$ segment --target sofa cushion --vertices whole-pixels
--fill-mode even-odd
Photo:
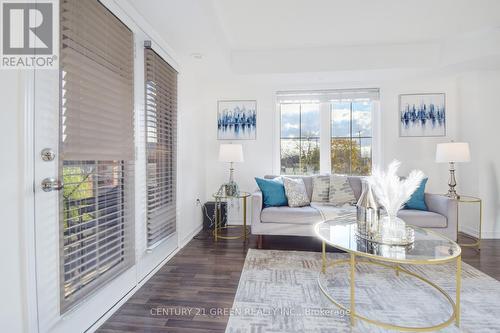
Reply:
[[[287,206],[288,204],[287,198],[285,194],[284,186],[281,178],[276,178],[271,180],[267,179],[264,179],[256,177],[255,179],[257,184],[261,191],[263,196],[263,203],[265,207],[280,206]]]
[[[313,177],[312,184],[313,182],[313,188],[311,202],[319,202],[328,203],[329,201],[330,180],[330,176],[326,175],[328,176],[317,176]]]
[[[261,221],[264,223],[275,223],[298,224],[314,224],[323,220],[322,216],[318,210],[314,208],[309,206],[303,207],[274,207],[264,208],[261,213]]]
[[[398,216],[402,219],[408,224],[414,225],[419,227],[442,228],[447,228],[447,218],[444,216],[434,212],[408,209],[405,209],[398,212]]]
[[[330,181],[329,202],[334,205],[338,205],[340,206],[346,204],[352,204],[356,203],[356,199],[353,191],[347,176],[338,175],[332,174],[330,177]]]
[[[428,180],[428,178],[424,178],[421,182],[419,186],[414,192],[411,196],[409,200],[405,203],[404,209],[412,209],[419,210],[428,211],[427,204],[426,206],[425,199],[425,187]]]
[[[310,201],[312,197],[313,186],[312,182],[313,176],[305,176],[289,175],[291,176],[286,176],[286,177],[294,179],[301,178],[304,182],[309,199]],[[277,177],[283,177],[281,176],[269,175],[265,175],[264,178],[267,179],[273,179]]]
[[[310,198],[307,192],[303,179],[299,178],[293,178],[283,177],[283,181],[286,195],[288,202],[289,207],[299,207],[308,206],[310,203]]]
[[[359,199],[362,193],[362,181],[366,179],[366,177],[360,176],[348,176],[348,180],[350,184],[357,202],[358,198]]]

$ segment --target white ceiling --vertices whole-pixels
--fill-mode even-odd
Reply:
[[[441,40],[467,32],[481,30],[500,26],[500,0],[495,0],[213,0],[219,22],[231,48],[248,50],[278,48],[296,48],[314,46],[363,45],[368,44],[421,42]]]
[[[224,63],[236,73],[274,73],[385,69],[396,68],[428,68],[448,66],[458,66],[466,62],[480,63],[481,56],[487,56],[494,60],[500,57],[500,0],[128,0],[136,9],[180,56],[188,59],[191,53],[203,53],[203,65],[215,69],[215,63]]]

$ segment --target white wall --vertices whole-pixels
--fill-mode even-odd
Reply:
[[[25,257],[22,221],[23,213],[22,199],[23,187],[22,179],[23,173],[23,145],[22,136],[23,120],[23,95],[24,87],[21,73],[17,71],[2,70],[0,74],[0,99],[1,103],[0,120],[2,127],[0,134],[0,150],[1,154],[0,172],[2,188],[0,192],[1,214],[1,220],[2,231],[0,235],[0,262],[2,266],[2,273],[0,277],[0,324],[4,332],[22,332],[25,328],[26,310],[24,282],[25,278],[24,271]]]
[[[324,73],[313,75],[304,74],[286,75],[230,75],[212,82],[204,97],[205,105],[206,141],[206,200],[228,177],[228,165],[217,161],[218,145],[224,141],[217,141],[216,124],[217,99],[257,99],[257,140],[237,142],[243,144],[245,162],[235,166],[236,172],[235,178],[243,191],[253,191],[256,187],[254,177],[279,172],[279,167],[277,138],[279,133],[275,100],[275,92],[281,90],[370,87],[380,87],[380,118],[376,121],[380,124],[379,141],[379,155],[375,151],[374,161],[386,165],[393,159],[398,159],[403,163],[401,173],[406,173],[415,168],[421,169],[429,176],[428,191],[441,193],[446,191],[447,175],[447,166],[434,163],[436,144],[456,139],[457,129],[457,93],[456,80],[452,77],[414,77],[379,80],[349,81],[348,76]],[[428,92],[446,92],[447,114],[447,136],[435,138],[399,138],[398,103],[398,95],[404,93],[425,93]],[[231,215],[235,223],[239,219],[238,212]]]
[[[203,112],[201,102],[199,96],[201,93],[201,88],[195,71],[184,65],[185,71],[179,75],[178,90],[178,115],[179,119],[178,136],[178,164],[179,168],[178,173],[178,205],[179,209],[178,216],[178,229],[180,245],[185,244],[201,226],[202,222],[201,208],[196,205],[196,198],[205,198],[205,150],[203,146],[203,142],[205,133],[205,128],[202,117],[200,116]]]
[[[458,165],[457,175],[458,189],[460,193],[477,196],[483,198],[484,212],[482,234],[484,238],[500,238],[500,162],[498,128],[500,121],[500,108],[495,101],[500,91],[500,71],[476,71],[463,74],[458,79],[459,102],[460,110],[459,126],[460,130],[459,135],[460,139],[470,143],[471,155],[471,162]],[[464,231],[474,234],[478,233],[478,211],[464,206],[461,220]]]

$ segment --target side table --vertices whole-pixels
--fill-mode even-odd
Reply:
[[[239,194],[234,196],[228,196],[224,194],[214,193],[213,196],[216,202],[215,207],[215,224],[213,234],[215,242],[221,239],[227,240],[244,238],[243,239],[245,243],[248,238],[250,232],[247,227],[246,219],[247,203],[247,198],[252,195],[248,192],[239,192]],[[220,207],[220,203],[224,200],[229,200],[232,199],[243,199],[243,226],[237,225],[231,225],[221,226],[222,217],[222,213]],[[231,236],[227,236],[221,235],[222,230],[231,228],[242,228],[242,233],[239,235]]]
[[[459,231],[459,209],[460,203],[472,204],[476,203],[479,204],[479,232],[477,238],[469,234],[465,234],[466,237],[476,240],[472,243],[459,243],[460,246],[465,247],[475,247],[480,252],[481,239],[482,225],[482,199],[477,197],[471,196],[461,195],[457,200],[457,236]]]

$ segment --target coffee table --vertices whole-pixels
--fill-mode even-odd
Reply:
[[[357,234],[356,213],[350,213],[331,220],[318,223],[314,227],[316,235],[322,240],[322,270],[318,279],[319,286],[323,294],[333,303],[350,314],[351,327],[355,325],[355,320],[359,319],[384,328],[402,331],[423,332],[432,331],[444,328],[454,322],[458,327],[460,322],[461,258],[461,248],[457,243],[432,231],[414,226],[415,236],[415,242],[409,246],[393,246],[375,243],[360,238]],[[374,264],[394,270],[397,275],[403,273],[418,279],[435,289],[447,299],[452,308],[452,314],[448,320],[436,325],[424,327],[401,326],[384,322],[358,314],[355,310],[355,277],[356,265],[359,262]],[[426,278],[401,266],[402,265],[437,265],[447,263],[456,260],[456,295],[455,300],[443,289]],[[339,265],[349,263],[350,285],[350,305],[346,306],[335,300],[321,281],[322,275],[326,274],[326,268]],[[349,259],[327,260],[326,255],[326,243],[349,254]],[[359,256],[363,260],[356,260]]]

